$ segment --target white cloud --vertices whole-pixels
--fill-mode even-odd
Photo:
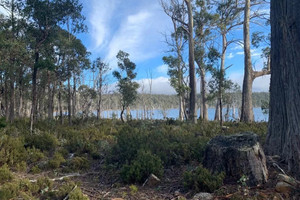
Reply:
[[[252,90],[253,88],[253,92],[267,92],[269,91],[270,79],[270,75],[268,75],[261,77],[257,78],[254,80]],[[243,73],[232,73],[229,75],[229,79],[230,79],[235,83],[239,84],[241,87],[242,89],[243,81],[243,77],[244,77]]]
[[[113,16],[118,0],[101,0],[103,1],[96,0],[92,0],[91,3],[91,10],[89,18],[89,21],[91,25],[90,29],[91,35],[93,39],[95,42],[93,48],[98,48],[104,45],[110,33],[110,28],[109,28],[111,20]]]
[[[109,50],[107,55],[106,58],[107,61],[113,61],[116,55],[119,50],[123,50],[129,53],[134,60],[144,59],[149,56],[145,53],[140,51],[138,51],[143,42],[144,36],[146,35],[146,31],[151,27],[147,27],[147,21],[149,21],[151,16],[151,13],[147,11],[140,11],[140,12],[133,15],[129,15],[126,20],[123,21],[121,26],[120,27],[120,28],[115,34],[110,42],[109,46]]]
[[[152,94],[165,94],[169,95],[172,94],[176,94],[175,90],[174,89],[170,84],[169,79],[166,77],[160,77],[152,79]],[[139,92],[148,93],[150,92],[150,83],[151,79],[143,79],[136,81],[142,86],[139,88]],[[143,87],[143,92],[142,90]]]
[[[158,1],[153,1],[150,5],[148,0],[142,0],[138,1],[134,0],[123,1],[119,0],[92,0],[93,5],[92,13],[89,17],[89,19],[92,38],[95,42],[92,51],[102,56],[106,62],[108,62],[112,68],[116,67],[116,56],[119,50],[122,50],[130,54],[130,59],[135,63],[144,61],[162,54],[165,49],[162,34],[169,29],[169,25],[171,21],[168,16],[164,14]]]
[[[269,91],[270,81],[270,75],[265,75],[267,76],[263,76],[255,79],[253,83],[253,91],[260,92],[267,92]]]
[[[232,53],[231,53],[226,57],[229,59],[230,59],[234,58],[234,54]]]
[[[241,50],[245,47],[244,46],[243,44],[236,44],[235,46],[230,49],[233,50]]]
[[[168,70],[168,65],[164,65],[166,64],[162,65],[156,68],[156,70],[158,73],[167,74]]]
[[[261,55],[261,52],[257,49],[253,49],[249,50],[251,51],[251,56],[253,57],[257,57]],[[244,51],[240,51],[235,54],[237,55],[244,55]]]

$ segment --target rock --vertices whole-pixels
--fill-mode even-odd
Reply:
[[[277,192],[287,194],[292,193],[290,192],[294,189],[293,186],[285,182],[278,182],[275,189]]]
[[[214,198],[212,194],[208,193],[199,193],[195,195],[192,200],[213,200],[213,198]]]
[[[295,187],[299,187],[300,183],[295,179],[286,175],[282,174],[279,174],[277,177],[277,178],[279,181],[287,183]]]
[[[160,179],[156,176],[153,174],[151,174],[148,179],[144,182],[143,186],[147,185],[147,186],[151,187],[155,187],[156,186],[160,183]]]
[[[261,146],[258,141],[258,137],[256,134],[248,132],[227,136],[218,136],[214,138],[209,142],[207,147],[205,153],[203,164],[206,168],[210,169],[213,173],[226,172],[226,178],[236,182],[240,180],[241,177],[245,176],[248,178],[246,184],[249,186],[255,186],[266,182],[268,177],[268,172],[266,164],[266,158]]]

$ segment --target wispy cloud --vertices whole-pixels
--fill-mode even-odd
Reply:
[[[168,70],[168,65],[164,65],[166,64],[162,65],[156,68],[156,71],[159,73],[163,74],[167,74]]]
[[[165,77],[157,77],[159,78],[152,79],[152,94],[176,94],[175,90],[174,89],[170,84],[169,79]],[[142,93],[149,93],[150,91],[150,84],[151,80],[149,79],[142,79],[137,81],[142,87],[139,88],[139,92]]]
[[[226,57],[229,59],[230,59],[234,58],[234,54],[232,53],[228,53],[230,54]]]
[[[265,75],[267,76],[260,77],[255,79],[253,83],[253,92],[267,92],[269,91],[270,81],[270,75]],[[241,87],[242,89],[243,79],[243,73],[232,73],[229,75],[229,79],[233,81],[235,83],[239,84]]]
[[[91,35],[95,43],[94,43],[92,48],[96,49],[97,48],[104,46],[109,36],[111,31],[110,29],[110,25],[116,6],[119,1],[120,0],[101,0],[103,1],[95,0],[91,0],[91,11],[89,14],[89,21],[91,25],[90,29]]]
[[[170,24],[170,19],[163,12],[159,4],[159,1],[153,1],[150,5],[148,0],[141,0],[137,2],[134,0],[123,1],[119,0],[92,0],[93,6],[92,12],[89,17],[89,21],[92,27],[90,28],[92,37],[95,42],[93,51],[95,51],[102,55],[102,57],[114,67],[116,64],[116,59],[115,57],[119,50],[127,51],[130,55],[130,59],[136,62],[141,62],[159,55],[165,50],[164,45],[165,45],[162,41],[162,34],[168,30],[168,24]]]
[[[142,44],[145,35],[147,31],[150,27],[147,27],[147,23],[150,19],[151,15],[151,13],[146,11],[140,11],[140,12],[133,15],[128,16],[126,20],[123,21],[121,26],[117,32],[114,35],[108,47],[108,53],[106,57],[106,60],[111,61],[115,58],[116,55],[119,50],[123,50],[129,53],[134,60],[138,60],[147,58],[150,54],[143,54],[144,52],[139,51],[140,47]]]

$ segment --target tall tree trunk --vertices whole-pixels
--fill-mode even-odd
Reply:
[[[11,124],[14,120],[15,116],[14,112],[15,114],[15,89],[14,82],[15,84],[14,77],[11,77],[10,84],[10,99],[9,114],[9,120]]]
[[[62,100],[62,93],[61,95],[62,89],[62,83],[63,82],[59,81],[59,88],[58,99],[59,113],[60,123],[63,124],[63,115]]]
[[[7,73],[5,76],[4,91],[5,98],[4,96],[5,100],[5,114],[6,120],[8,123],[9,119],[9,99],[8,101],[9,97],[8,82],[7,77]]]
[[[252,100],[252,90],[253,82],[255,78],[269,74],[270,74],[270,59],[268,58],[267,66],[268,65],[266,70],[258,71],[253,71],[252,66],[251,56],[250,37],[250,12],[251,4],[250,0],[246,0],[245,4],[244,13],[243,38],[244,37],[244,75],[243,85],[242,98],[242,103],[241,116],[240,121],[250,123],[254,121],[253,107]]]
[[[214,120],[216,121],[220,121],[220,105],[219,100],[217,100],[215,109],[215,113]]]
[[[72,103],[71,100],[72,102],[71,98],[72,100],[71,87],[70,83],[70,79],[69,77],[67,81],[68,83],[68,122],[70,126],[72,124],[71,117],[72,117],[71,114],[72,113],[71,104]]]
[[[100,89],[99,94],[98,104],[97,113],[97,119],[99,120],[101,117],[101,111],[102,107],[101,109],[102,101],[102,87],[100,86],[99,91]],[[101,81],[100,85],[102,83],[102,78],[100,78],[100,83]]]
[[[206,77],[205,79],[206,74],[204,69],[202,67],[200,70],[201,86],[201,108],[202,118],[204,121],[208,121],[208,107],[207,102],[206,85]]]
[[[253,82],[252,69],[251,55],[250,42],[250,29],[249,25],[250,21],[250,0],[246,0],[245,4],[244,13],[243,38],[244,36],[244,78],[243,85],[242,100],[241,121],[246,122],[253,122],[254,120],[253,110],[252,99],[252,86]]]
[[[76,78],[74,74],[73,76],[73,97],[72,112],[73,116],[76,116],[76,111],[77,99],[76,94],[77,96],[76,91]]]
[[[221,60],[220,73],[221,73],[220,77],[220,81],[218,91],[219,89],[218,93],[219,111],[218,111],[220,114],[219,118],[221,127],[223,124],[223,105],[222,100],[223,102],[223,97],[224,84],[225,66],[225,62],[227,47],[227,40],[226,33],[222,33],[222,49]],[[217,110],[216,111],[217,113]]]
[[[300,0],[292,0],[288,1],[284,0],[271,0],[271,74],[270,97],[270,108],[268,133],[266,143],[266,153],[273,155],[280,155],[283,160],[288,164],[288,168],[290,172],[299,177],[300,165],[300,92],[300,72],[299,68],[300,64],[300,8]]]
[[[190,92],[189,115],[189,119],[191,122],[196,124],[197,123],[197,119],[196,100],[196,80],[195,67],[194,42],[193,27],[194,29],[193,20],[193,12],[192,7],[191,0],[185,0],[188,10],[188,16],[189,20],[188,25],[189,48],[189,80]]]
[[[18,107],[18,118],[22,118],[24,115],[23,110],[24,112],[23,106],[24,106],[23,102],[24,104],[23,95],[24,90],[23,81],[23,70],[21,69],[20,68],[18,82],[19,86],[18,89],[19,97],[18,102],[19,100]]]
[[[37,65],[39,61],[39,54],[37,50],[35,53],[35,63],[33,68],[32,79],[32,106],[31,110],[30,125],[30,130],[32,133],[34,126],[33,128],[35,121],[36,123],[37,109],[37,71],[38,73]]]

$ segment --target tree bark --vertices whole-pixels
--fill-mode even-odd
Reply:
[[[200,70],[201,86],[201,114],[202,118],[204,121],[208,121],[208,109],[206,93],[206,81],[205,74],[206,74],[204,69],[201,68]]]
[[[60,80],[59,84],[59,88],[58,99],[59,109],[59,113],[60,123],[63,124],[63,115],[62,100],[62,96],[61,92],[62,88],[62,83]]]
[[[69,77],[67,81],[68,83],[68,122],[70,126],[72,123],[71,119],[72,115],[72,111],[71,106],[72,101],[71,98],[72,100],[71,87],[70,83],[70,79]]]
[[[251,4],[250,0],[246,0],[245,4],[244,13],[243,38],[244,37],[244,74],[243,86],[242,97],[242,104],[241,117],[240,121],[250,123],[254,121],[253,107],[252,100],[252,88],[253,82],[255,78],[269,74],[270,74],[270,70],[269,65],[270,62],[268,58],[268,68],[267,70],[257,71],[253,71],[252,66],[251,56],[250,37],[250,12]]]
[[[37,50],[35,53],[35,63],[33,67],[32,80],[32,107],[31,111],[30,126],[30,131],[32,132],[34,127],[33,126],[36,121],[37,109],[37,71],[38,73],[37,65],[39,61],[39,54]]]
[[[250,29],[249,25],[250,21],[250,0],[246,0],[245,4],[244,13],[243,38],[244,36],[244,78],[243,85],[242,100],[242,104],[241,121],[246,122],[253,122],[254,120],[252,101],[252,86],[253,82],[252,69],[251,55],[250,42]]]
[[[196,84],[195,65],[194,45],[193,28],[193,12],[191,2],[191,0],[185,0],[186,5],[188,9],[188,16],[189,20],[188,25],[189,48],[189,78],[190,94],[189,113],[189,119],[191,122],[196,124],[197,123],[197,119],[196,100]]]
[[[73,97],[72,112],[73,116],[77,115],[76,114],[77,99],[76,94],[76,78],[74,74],[73,76]]]
[[[15,81],[14,77],[11,77],[10,84],[10,104],[9,109],[10,107],[9,111],[10,109],[9,114],[9,120],[11,124],[14,120],[15,116],[14,112],[15,114],[15,88],[14,83],[15,83],[14,79]]]
[[[270,98],[269,128],[266,143],[266,150],[268,154],[275,155],[280,155],[283,160],[288,164],[288,170],[299,177],[300,165],[300,82],[300,72],[299,68],[300,64],[300,8],[300,0],[292,0],[288,1],[284,0],[271,0],[271,75]]]

